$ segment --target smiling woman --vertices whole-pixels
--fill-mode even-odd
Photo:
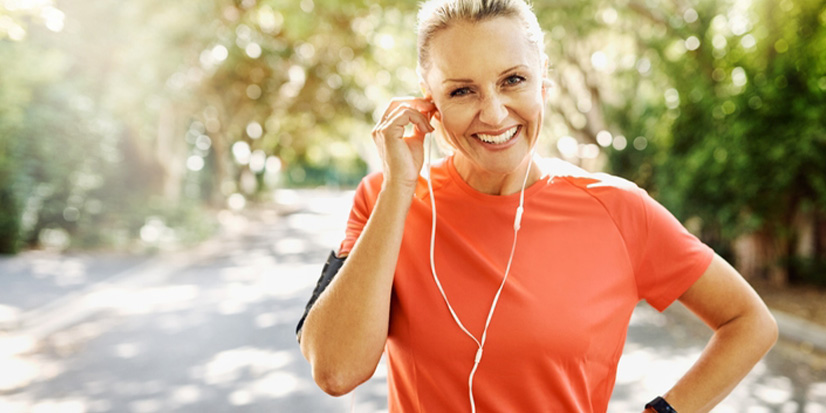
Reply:
[[[419,75],[424,96],[392,99],[372,134],[383,161],[383,171],[366,177],[357,190],[344,239],[337,253],[332,254],[297,330],[302,352],[311,364],[317,385],[332,395],[345,394],[372,376],[383,351],[387,353],[390,412],[528,411],[603,412],[607,409],[632,310],[642,298],[661,312],[678,298],[716,332],[697,363],[665,394],[639,410],[692,412],[707,411],[722,400],[774,343],[777,328],[764,304],[733,268],[691,234],[669,212],[632,183],[604,174],[588,174],[560,161],[540,162],[533,151],[540,133],[549,86],[541,31],[528,5],[521,0],[431,0],[419,12]],[[453,149],[453,154],[430,166],[426,178],[421,177],[427,133],[439,134]]]
[[[458,171],[469,184],[481,192],[496,194],[516,193],[527,168],[527,155],[536,144],[543,118],[546,92],[543,83],[547,61],[527,40],[523,32],[514,28],[520,25],[517,17],[505,17],[475,23],[469,22],[457,23],[435,34],[430,43],[430,63],[423,65],[423,82],[426,93],[439,109],[434,115],[439,124],[439,131],[455,150],[454,160]],[[536,167],[529,184],[539,179],[542,174]],[[491,50],[500,51],[492,55]]]

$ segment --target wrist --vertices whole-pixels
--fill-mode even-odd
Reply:
[[[659,396],[654,399],[645,405],[645,412],[662,413],[678,413],[663,397]]]
[[[401,197],[408,198],[412,197],[415,193],[417,183],[416,181],[408,182],[397,180],[391,179],[383,180],[382,189],[381,193],[385,193],[395,197],[396,196]]]

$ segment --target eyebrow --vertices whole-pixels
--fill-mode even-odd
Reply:
[[[470,79],[446,79],[441,83],[449,83],[453,82],[460,83],[470,83],[474,82]],[[501,76],[516,69],[521,68],[527,68],[527,65],[521,64],[520,64],[507,69],[501,72],[498,76]]]

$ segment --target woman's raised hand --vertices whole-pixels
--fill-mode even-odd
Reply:
[[[430,120],[437,108],[429,98],[404,97],[392,99],[381,119],[371,132],[383,162],[384,182],[385,187],[398,186],[405,189],[414,190],[424,159],[424,136],[434,130],[430,124]],[[414,125],[412,134],[405,136],[405,127],[410,124]]]

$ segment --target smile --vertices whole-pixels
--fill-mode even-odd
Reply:
[[[515,126],[498,135],[492,135],[479,133],[475,134],[478,139],[486,143],[495,144],[501,144],[506,142],[512,139],[516,134],[520,126]]]

